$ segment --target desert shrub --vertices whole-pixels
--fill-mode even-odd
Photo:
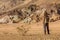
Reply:
[[[31,5],[27,8],[29,9],[33,12],[34,11],[36,11],[36,5],[32,5],[34,4]]]
[[[17,27],[18,33],[21,35],[26,35],[26,34],[29,30],[29,28],[24,28],[22,25],[21,27]]]

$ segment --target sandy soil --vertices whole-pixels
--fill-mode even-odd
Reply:
[[[50,29],[50,33],[52,34],[48,35],[49,34],[45,35],[44,36],[43,25],[43,24],[39,22],[38,23],[30,24],[31,25],[27,24],[21,24],[23,23],[14,24],[0,24],[0,40],[29,40],[27,39],[32,40],[60,40],[60,22],[59,24],[60,20],[55,22],[51,22],[49,27]],[[26,33],[25,34],[23,29],[22,28],[24,27],[26,31],[26,29],[28,29]],[[19,30],[18,27],[22,29],[22,30]]]

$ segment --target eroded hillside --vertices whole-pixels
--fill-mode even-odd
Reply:
[[[50,17],[50,22],[54,22],[55,21],[60,20],[60,1],[58,0],[0,0],[0,5],[1,3],[0,8],[0,23],[16,23],[20,22],[29,23],[35,21],[33,22],[38,22],[43,20],[45,11],[47,11],[49,13]]]

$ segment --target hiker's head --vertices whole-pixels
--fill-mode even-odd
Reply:
[[[45,10],[44,16],[49,17],[49,13],[46,11]]]

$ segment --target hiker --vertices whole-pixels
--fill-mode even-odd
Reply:
[[[43,21],[44,27],[44,31],[45,35],[47,31],[48,34],[50,34],[49,31],[49,13],[48,15],[47,11],[45,11],[44,16],[44,23]]]

